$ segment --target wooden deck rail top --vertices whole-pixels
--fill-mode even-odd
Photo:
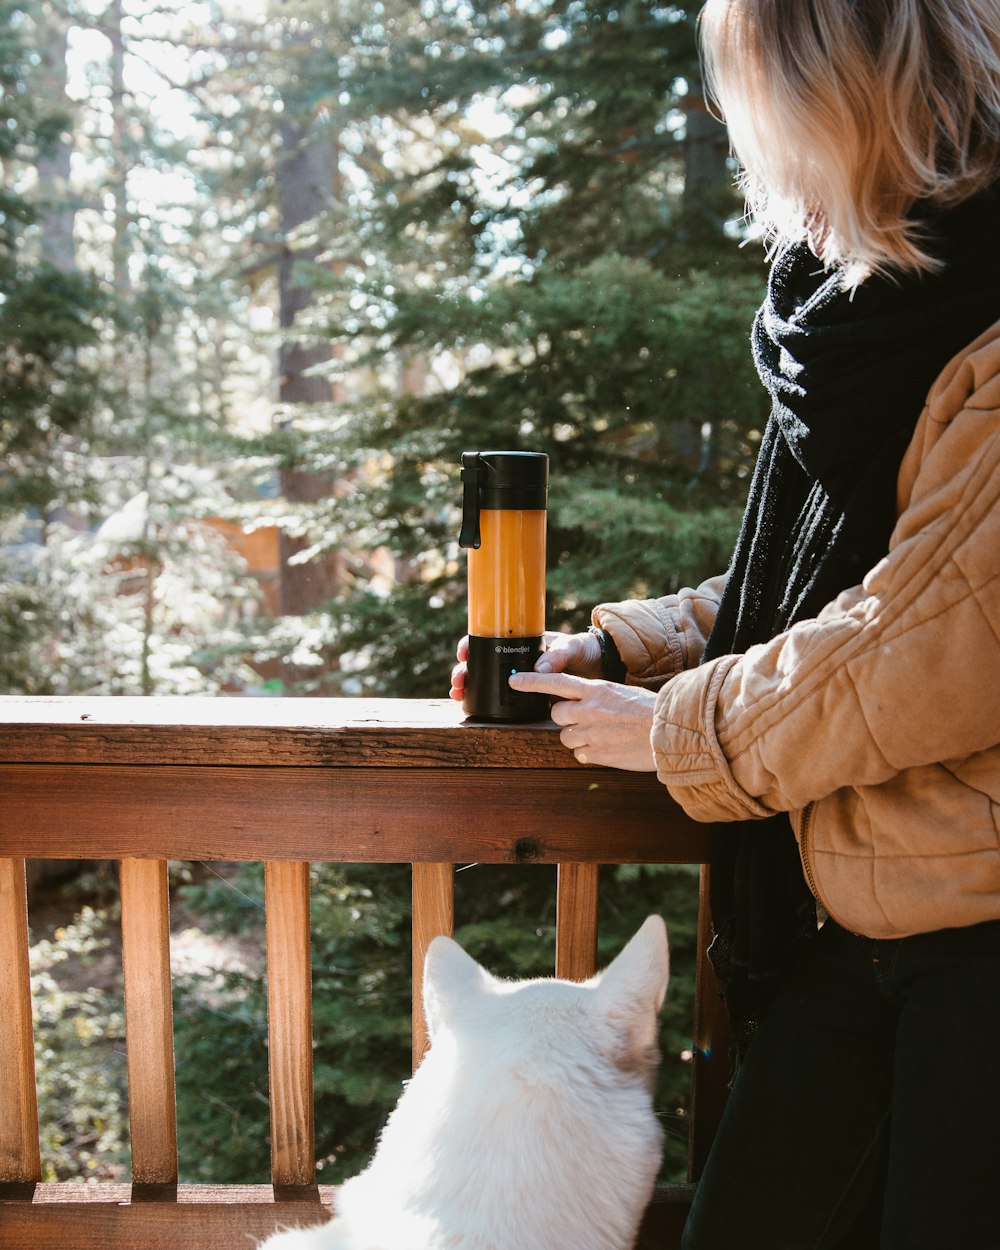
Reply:
[[[168,1243],[175,1250],[245,1247],[281,1223],[314,1221],[327,1194],[314,1185],[308,864],[312,861],[413,865],[414,1061],[425,1047],[419,990],[424,952],[436,933],[453,932],[453,868],[458,862],[558,864],[556,974],[573,978],[589,976],[596,966],[598,867],[604,863],[705,863],[707,832],[685,818],[653,776],[580,766],[562,746],[554,725],[497,726],[469,723],[451,701],[88,697],[44,698],[0,697],[0,1246],[5,1250],[146,1250]],[[265,867],[272,1169],[271,1187],[178,1187],[167,882],[168,860],[264,861]],[[120,860],[123,952],[133,1185],[87,1187],[42,1185],[35,1088],[24,861],[35,857]],[[703,958],[697,975],[691,1173],[697,1176],[724,1094],[722,1030],[714,988]],[[670,1193],[653,1223],[664,1247],[678,1228],[686,1195]]]

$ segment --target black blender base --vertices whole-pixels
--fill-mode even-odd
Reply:
[[[470,636],[463,710],[470,718],[503,722],[529,722],[549,719],[550,701],[547,695],[513,691],[507,682],[512,673],[532,670],[543,649],[541,636],[497,638]]]

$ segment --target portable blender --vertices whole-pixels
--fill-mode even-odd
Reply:
[[[462,457],[463,518],[459,544],[468,550],[468,617],[469,651],[463,708],[469,717],[498,721],[527,721],[547,719],[549,711],[548,696],[513,691],[507,682],[513,672],[531,670],[542,651],[545,615],[545,566],[548,457],[543,453],[503,451],[465,452]]]

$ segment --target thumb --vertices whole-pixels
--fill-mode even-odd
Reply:
[[[584,649],[578,635],[555,634],[547,644],[546,649],[535,665],[535,671],[541,673],[555,673],[562,672],[584,659]]]

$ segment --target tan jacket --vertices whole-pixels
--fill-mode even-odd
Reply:
[[[803,621],[764,645],[698,666],[724,579],[659,600],[600,605],[594,620],[612,633],[634,681],[660,688],[652,740],[660,779],[691,816],[709,822],[791,813],[809,884],[834,919],[852,931],[875,937],[895,937],[1000,918],[1000,326],[999,322],[950,362],[934,385],[900,469],[897,494],[898,518],[887,557],[812,620]]]

